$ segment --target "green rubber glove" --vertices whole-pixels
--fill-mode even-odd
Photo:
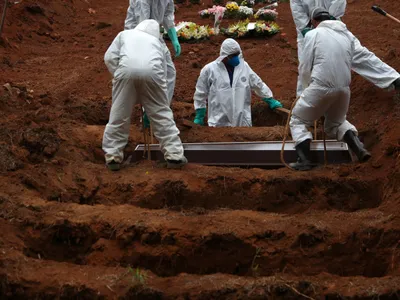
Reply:
[[[304,38],[305,36],[309,31],[313,30],[313,28],[311,27],[307,27],[305,28],[301,31],[302,34]]]
[[[269,105],[269,107],[273,110],[277,109],[275,108],[280,108],[284,106],[277,100],[273,98],[263,98],[262,100]]]
[[[171,40],[173,46],[175,51],[175,56],[178,57],[181,53],[181,47],[178,40],[177,33],[175,27],[173,27],[168,30],[168,35]]]
[[[199,125],[204,126],[204,120],[206,112],[206,108],[200,108],[196,110],[196,115],[194,121],[195,124]]]
[[[144,128],[150,128],[150,120],[149,120],[147,115],[145,111],[143,114],[143,124]]]

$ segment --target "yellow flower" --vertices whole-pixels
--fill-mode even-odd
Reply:
[[[240,10],[239,9],[239,7],[237,3],[229,3],[226,5],[226,9],[230,11]]]

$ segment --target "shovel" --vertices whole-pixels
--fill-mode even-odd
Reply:
[[[379,7],[377,6],[372,6],[372,10],[373,10],[378,13],[388,17],[394,21],[398,23],[400,23],[400,20],[396,18],[389,14],[385,11]]]
[[[282,107],[283,108],[276,108],[275,111],[280,112],[285,114],[289,114],[291,112],[287,109]]]
[[[192,128],[201,127],[200,125],[194,123],[194,122],[184,119],[182,123],[182,125],[188,128]]]

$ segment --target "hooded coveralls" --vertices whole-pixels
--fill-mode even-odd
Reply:
[[[397,79],[400,78],[400,74],[390,66],[383,62],[373,53],[361,45],[360,41],[356,37],[355,44],[354,55],[352,59],[352,69],[357,73],[372,83],[381,88],[390,88],[392,83]],[[298,44],[298,56],[300,61],[302,56],[302,52],[304,48],[304,38],[301,32],[309,24],[311,19],[310,17],[313,11],[317,7],[321,7],[329,11],[329,14],[339,20],[345,14],[346,4],[346,0],[290,0],[290,4],[298,36],[297,40]],[[304,88],[301,84],[300,78],[298,78],[297,89],[297,96],[300,96]]]
[[[128,141],[130,125],[130,118],[133,106],[140,103],[144,107],[153,126],[155,136],[160,143],[162,151],[166,160],[183,160],[183,149],[178,130],[173,119],[173,115],[168,102],[166,78],[166,62],[164,47],[160,40],[159,24],[154,20],[145,20],[134,29],[120,32],[107,51],[104,58],[106,65],[113,77],[112,104],[109,121],[106,126],[103,138],[103,147],[107,164],[113,160],[119,164],[123,159],[123,150]]]
[[[259,97],[266,98],[271,98],[273,95],[270,89],[250,67],[242,58],[240,45],[234,39],[226,39],[221,46],[219,58],[205,66],[202,70],[198,79],[194,96],[194,106],[196,110],[200,108],[206,108],[208,99],[208,125],[212,127],[245,127],[252,126],[251,109],[251,91],[254,91]],[[236,53],[240,53],[240,64],[234,68],[232,84],[226,67],[222,61],[225,57]]]
[[[347,29],[345,24],[339,21],[324,21],[315,29],[307,33],[304,42],[304,49],[300,63],[300,79],[302,84],[305,89],[295,106],[293,110],[290,122],[290,126],[292,137],[297,145],[308,139],[312,139],[312,134],[307,130],[307,126],[312,126],[313,122],[324,115],[325,117],[325,131],[328,137],[341,141],[348,130],[352,130],[357,134],[356,128],[346,120],[346,115],[348,110],[350,99],[351,64],[355,49],[356,39]]]

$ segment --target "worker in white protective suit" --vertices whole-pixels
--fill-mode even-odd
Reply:
[[[212,127],[245,127],[252,126],[251,109],[251,91],[253,91],[267,103],[272,110],[283,106],[280,102],[272,98],[273,95],[270,89],[250,67],[244,60],[242,54],[240,46],[235,40],[230,38],[223,41],[220,51],[220,56],[214,61],[206,65],[202,70],[198,79],[194,96],[194,105],[196,112],[194,123],[204,126],[204,120],[206,112],[207,100],[208,102],[208,125]]]
[[[356,38],[355,43],[355,49],[351,69],[378,87],[390,90],[395,89],[400,91],[400,74],[395,70],[383,62],[373,53],[361,45],[360,41]],[[311,13],[315,7],[322,7],[328,11],[332,19],[335,19],[339,20],[345,14],[346,4],[346,0],[290,0],[290,4],[298,35],[297,39],[298,45],[298,56],[300,60],[304,46],[304,35],[312,29],[311,22]],[[297,84],[297,96],[300,96],[304,88],[301,85],[300,77]]]
[[[178,40],[174,22],[174,10],[175,8],[173,0],[130,0],[125,23],[125,30],[133,29],[141,22],[148,19],[152,19],[156,21],[161,25],[162,25],[167,32],[175,51],[176,57],[180,55],[181,51],[181,47]],[[167,74],[167,81],[168,99],[170,105],[173,97],[176,79],[176,70],[169,50],[164,41],[162,35],[160,35],[160,40],[162,43],[163,49],[166,56]]]
[[[350,99],[351,67],[357,41],[353,34],[349,32],[345,24],[340,21],[330,20],[329,12],[323,8],[316,7],[312,13],[312,23],[315,28],[305,36],[303,53],[300,62],[300,78],[304,91],[294,107],[290,121],[290,126],[292,137],[295,142],[298,161],[289,165],[295,170],[309,170],[314,166],[310,160],[310,143],[313,135],[307,130],[307,126],[311,126],[320,116],[325,116],[324,130],[328,137],[345,141],[361,162],[367,161],[371,156],[359,139],[357,129],[346,120]]]
[[[173,114],[168,104],[166,76],[166,61],[164,47],[160,40],[159,24],[154,20],[146,20],[138,24],[133,30],[126,30],[119,33],[105,54],[104,60],[108,69],[113,76],[112,104],[109,121],[105,129],[102,147],[105,153],[105,160],[110,170],[119,170],[123,157],[123,150],[128,141],[130,126],[130,118],[134,104],[140,104],[144,107],[153,126],[155,136],[160,143],[168,168],[179,168],[187,163],[181,141],[178,135],[179,133],[173,118]]]

